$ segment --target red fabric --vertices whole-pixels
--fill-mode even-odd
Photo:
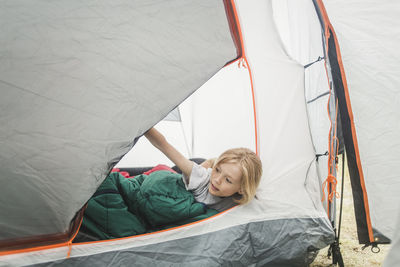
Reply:
[[[155,167],[148,171],[143,173],[143,174],[148,175],[153,172],[157,171],[166,170],[164,171],[169,171],[175,173],[177,172],[175,171],[169,167],[165,165],[161,164],[160,164],[156,166]]]
[[[148,171],[147,171],[142,174],[148,175],[152,173],[152,172],[164,170],[165,171],[169,171],[175,173],[177,172],[175,171],[169,167],[165,165],[161,164],[158,165]],[[124,171],[119,171],[121,170],[117,168],[113,168],[111,172],[118,172],[123,176],[126,178],[133,178],[136,176],[130,176],[128,172]]]
[[[129,176],[131,175],[127,172],[123,171],[118,173],[120,173],[120,174],[126,178],[133,178]]]
[[[131,178],[134,176],[130,177],[130,176],[129,172],[124,171],[120,171],[120,169],[116,168],[114,168],[110,171],[113,172],[118,172],[123,176],[126,178]]]

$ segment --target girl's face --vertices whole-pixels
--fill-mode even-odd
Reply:
[[[241,194],[241,184],[242,174],[241,169],[239,164],[235,163],[223,163],[218,165],[213,168],[210,180],[209,189],[210,194],[220,197],[226,197],[231,196],[237,193]]]

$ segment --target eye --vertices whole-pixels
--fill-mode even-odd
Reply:
[[[232,184],[232,181],[227,177],[226,176],[226,181],[231,184]]]
[[[220,173],[221,172],[219,167],[216,167],[215,171],[216,169],[216,172]]]

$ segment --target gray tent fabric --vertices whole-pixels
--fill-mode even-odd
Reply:
[[[297,218],[251,223],[229,228],[208,234],[159,243],[155,245],[150,245],[79,257],[75,257],[50,263],[45,263],[34,266],[99,266],[125,266],[134,264],[136,266],[263,266],[306,266],[312,262],[318,251],[328,243],[333,242],[330,227],[325,220],[306,218]],[[291,233],[283,237],[278,233],[282,232]],[[204,250],[205,246],[211,249]]]
[[[394,237],[392,238],[391,247],[384,261],[383,266],[384,267],[397,267],[400,261],[400,253],[399,255],[400,247],[400,209],[398,212],[396,224],[396,229]]]
[[[235,44],[232,39],[223,1],[201,0],[150,1],[146,0],[88,1],[65,0],[59,1],[12,1],[2,1],[0,12],[0,23],[2,30],[0,38],[0,163],[0,241],[51,234],[65,233],[77,211],[81,208],[106,176],[110,169],[132,146],[134,139],[162,118],[229,61],[237,57]]]

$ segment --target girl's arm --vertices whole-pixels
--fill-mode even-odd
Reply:
[[[214,157],[213,159],[209,159],[207,160],[202,163],[201,162],[201,166],[203,166],[205,168],[213,168],[214,164],[216,159]]]
[[[185,157],[177,150],[170,144],[168,142],[164,136],[158,131],[154,128],[149,129],[144,135],[151,143],[154,146],[158,149],[164,154],[173,162],[177,165],[182,172],[186,177],[190,177],[191,172],[192,170],[193,162]]]

